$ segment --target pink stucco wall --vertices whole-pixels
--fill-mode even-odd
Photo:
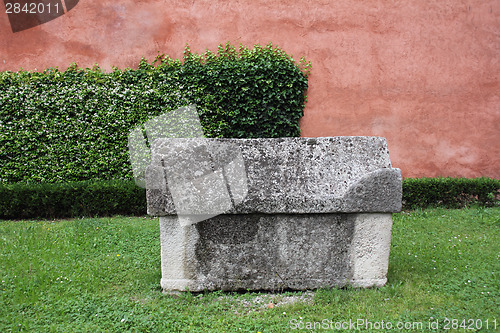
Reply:
[[[411,0],[402,1],[382,0],[292,0],[128,0],[100,1],[80,0],[77,6],[63,16],[33,28],[13,33],[4,6],[0,2],[0,71],[25,69],[36,70],[57,66],[64,70],[73,61],[85,68],[97,63],[104,69],[134,67],[142,56],[151,60],[160,52],[179,59],[187,42],[194,51],[215,50],[218,44],[228,42],[248,45],[273,43],[298,58],[304,56],[313,63],[305,115],[301,121],[302,136],[373,135],[387,137],[393,165],[402,169],[404,177],[456,176],[463,177],[489,176],[500,179],[500,0],[445,0],[433,1]]]

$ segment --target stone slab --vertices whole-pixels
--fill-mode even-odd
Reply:
[[[235,139],[161,139],[154,142],[151,165],[146,170],[148,214],[160,216],[162,287],[165,292],[189,290],[275,290],[293,289],[300,290],[351,285],[357,287],[383,286],[386,282],[392,226],[392,212],[401,211],[402,187],[401,171],[391,167],[386,139],[377,137],[335,137],[329,138]]]
[[[146,172],[146,179],[154,179],[147,187],[148,213],[152,215],[163,216],[176,214],[207,217],[219,214],[246,214],[263,213],[270,214],[293,213],[396,212],[401,210],[402,180],[400,169],[392,168],[385,138],[377,137],[333,137],[325,138],[232,139],[159,139],[154,142],[151,165]]]
[[[385,284],[388,266],[392,221],[392,214],[281,214],[221,215],[192,225],[182,226],[175,216],[160,217],[162,272],[161,287],[166,291],[239,290],[279,290],[290,289],[301,290],[350,285],[358,287],[381,286]]]

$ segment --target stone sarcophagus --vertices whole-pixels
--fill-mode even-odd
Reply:
[[[160,217],[162,287],[164,291],[249,290],[309,289],[350,285],[358,287],[382,286],[386,283],[392,226],[392,213],[401,211],[402,191],[401,171],[391,167],[386,139],[378,137],[329,137],[323,138],[229,139],[158,139],[153,143],[151,164],[146,171],[148,214]]]

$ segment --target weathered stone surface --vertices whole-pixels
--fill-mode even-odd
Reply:
[[[389,212],[399,211],[401,203],[401,170],[391,168],[386,139],[378,137],[334,137],[328,138],[234,139],[165,139],[155,141],[151,168],[164,167],[167,180],[163,183],[168,185],[158,191],[156,187],[148,190],[148,213],[154,215],[195,214],[206,215],[214,214],[283,213]],[[168,202],[171,198],[183,209],[177,210]]]
[[[392,213],[401,210],[402,182],[400,170],[392,168],[385,139],[376,137],[336,137],[328,138],[239,139],[164,139],[155,141],[152,156],[152,163],[146,171],[148,213],[160,216],[162,274],[161,286],[166,291],[217,289],[228,290],[255,290],[308,289],[349,285],[360,287],[382,286],[386,283],[392,225]]]
[[[342,207],[340,211],[345,212],[397,212],[401,211],[402,205],[402,178],[399,169],[379,169],[365,175],[360,179],[349,187],[346,193],[343,197]]]
[[[386,284],[389,259],[392,227],[392,214],[382,213],[371,214],[348,214],[354,218],[354,229],[352,241],[349,245],[349,254],[351,269],[350,284],[355,287],[380,287]]]
[[[391,214],[271,214],[220,215],[193,225],[182,226],[175,216],[160,217],[160,222],[162,253],[162,276],[161,285],[164,290],[183,290],[187,288],[192,291],[213,290],[230,290],[263,289],[270,290],[293,289],[300,290],[349,285],[360,287],[382,286],[386,282],[392,221]]]

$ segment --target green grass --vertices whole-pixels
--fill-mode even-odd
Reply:
[[[313,292],[257,293],[232,293],[212,292],[174,296],[163,295],[159,287],[160,275],[160,256],[159,227],[156,219],[124,217],[46,221],[0,221],[0,332],[286,332],[301,328],[330,326],[335,332],[352,331],[346,324],[366,319],[359,332],[398,331],[378,329],[380,325],[403,323],[413,326],[413,331],[439,331],[428,329],[429,322],[438,321],[442,332],[446,318],[460,320],[449,324],[449,328],[459,327],[464,319],[482,320],[483,332],[487,320],[491,333],[496,319],[498,331],[500,324],[500,208],[472,208],[460,210],[430,209],[395,214],[388,281],[385,287],[377,289],[324,289]],[[335,323],[344,323],[345,330],[335,328]],[[476,328],[476,323],[466,321],[467,327]],[[470,328],[452,331],[474,332]],[[275,305],[273,309],[266,305],[271,302]]]

